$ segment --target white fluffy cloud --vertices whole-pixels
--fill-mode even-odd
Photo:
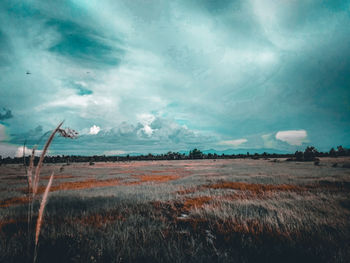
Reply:
[[[97,135],[100,131],[101,130],[99,126],[93,125],[90,129],[90,130],[89,134],[92,135]]]
[[[150,114],[139,114],[137,117],[139,121],[143,126],[143,127],[140,131],[147,135],[147,136],[151,136],[154,130],[150,127],[151,123],[156,119],[154,115]]]
[[[119,150],[111,150],[109,151],[104,151],[104,154],[107,155],[121,155],[129,153],[127,152],[129,151]]]
[[[143,129],[142,130],[145,134],[149,136],[152,135],[153,131],[153,130],[149,125],[145,125]]]
[[[15,157],[22,157],[23,155],[23,151],[25,155],[26,156],[30,156],[32,153],[32,149],[26,147],[20,146],[22,147],[18,147],[15,154]],[[35,153],[36,156],[39,156],[42,152],[42,150],[36,150]]]
[[[285,131],[280,131],[276,133],[276,139],[279,140],[286,142],[291,145],[294,145],[298,146],[302,145],[303,142],[307,142],[307,134],[306,130],[289,130]]]
[[[221,141],[220,140],[219,145],[224,145],[233,147],[237,147],[241,145],[242,144],[246,143],[248,140],[243,138],[241,139],[231,140]]]

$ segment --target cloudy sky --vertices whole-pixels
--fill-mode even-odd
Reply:
[[[51,153],[88,154],[155,153],[194,149],[272,149],[292,152],[311,144],[323,151],[339,145],[350,147],[350,1],[344,0],[234,0],[230,1],[202,0],[165,1],[151,0],[103,0],[37,1],[3,0],[0,4],[0,155],[14,155],[26,139],[29,148],[40,141],[40,137],[65,119],[64,127],[74,128],[81,134],[77,141],[57,138],[52,145]]]

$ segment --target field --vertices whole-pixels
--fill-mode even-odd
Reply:
[[[287,162],[283,159],[273,160],[258,159],[158,161],[101,163],[91,165],[87,163],[65,164],[44,164],[39,192],[43,193],[51,171],[56,171],[44,217],[38,250],[38,262],[350,262],[350,179],[349,158],[321,158],[320,164],[316,165],[312,162]],[[27,212],[28,204],[25,171],[23,165],[1,165],[0,170],[0,262],[32,262],[32,248],[28,249],[27,224]],[[36,201],[34,211],[38,211],[39,201]]]

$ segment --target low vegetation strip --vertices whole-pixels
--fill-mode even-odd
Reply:
[[[203,206],[203,205],[208,203],[214,198],[210,196],[199,196],[201,197],[187,198],[185,201],[183,205],[183,209],[186,211],[188,211],[192,209],[193,208],[199,208]]]
[[[191,187],[180,190],[175,193],[183,195],[194,193],[208,189],[229,189],[243,191],[248,191],[253,193],[260,194],[266,192],[284,191],[288,191],[299,192],[309,190],[307,189],[311,187],[293,185],[291,184],[265,184],[251,183],[241,182],[221,181],[223,182],[214,183],[210,184],[200,185],[196,187]],[[317,186],[313,186],[314,189]]]
[[[72,190],[80,190],[94,188],[115,186],[119,185],[128,186],[136,185],[146,183],[163,183],[181,178],[181,176],[177,175],[163,175],[157,174],[155,175],[138,175],[131,177],[136,179],[139,181],[130,182],[126,182],[122,179],[116,178],[111,179],[99,180],[92,178],[87,179],[79,181],[63,182],[57,183],[50,188],[50,192]],[[13,197],[0,202],[0,207],[8,207],[13,205],[26,204],[30,200],[26,197]],[[45,186],[38,186],[38,194],[42,194],[45,190]],[[21,192],[27,192],[28,190],[24,187]],[[65,178],[71,178],[70,176]]]
[[[270,191],[301,191],[306,189],[304,188],[299,186],[287,184],[276,184],[278,185],[270,184],[259,184],[240,182],[232,182],[224,181],[226,182],[221,182],[213,184],[210,184],[205,186],[206,188],[217,189],[232,189],[244,191],[249,191],[258,193]]]
[[[350,188],[349,174],[346,169],[333,167],[323,159],[318,166],[309,163],[277,162],[247,160],[219,160],[143,162],[122,164],[68,165],[55,178],[51,191],[63,191],[52,195],[47,205],[38,245],[37,263],[45,262],[174,262],[222,262],[349,262],[349,192]],[[0,168],[3,180],[0,203],[0,228],[0,262],[29,262],[26,248],[28,227],[25,210],[28,201],[25,197],[23,167],[13,165]],[[62,164],[45,167],[38,189],[39,199],[44,190],[48,172],[53,169],[58,172]],[[91,191],[82,191],[90,188],[98,188]],[[36,227],[33,220],[30,226]]]
[[[161,183],[162,183],[170,181],[175,180],[182,178],[178,175],[141,175],[139,176],[134,176],[140,181],[133,182],[130,184],[139,184],[148,182]]]
[[[0,203],[0,207],[8,207],[14,205],[25,204],[29,202],[29,198],[26,196],[22,196],[24,197],[15,197],[6,199],[1,201]]]

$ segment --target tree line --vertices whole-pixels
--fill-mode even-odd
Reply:
[[[117,156],[95,155],[91,156],[71,155],[66,155],[46,156],[44,160],[45,163],[64,163],[68,164],[73,163],[88,162],[92,165],[96,162],[143,161],[168,160],[178,160],[201,159],[234,159],[243,158],[258,159],[262,158],[266,159],[271,158],[287,158],[287,161],[314,161],[319,157],[331,157],[350,156],[350,150],[338,145],[337,149],[332,148],[329,152],[324,152],[318,151],[314,146],[309,146],[303,151],[297,151],[293,154],[285,154],[267,153],[265,152],[261,154],[256,153],[252,154],[248,152],[245,154],[228,154],[204,153],[198,149],[191,150],[188,154],[170,151],[164,154],[152,154],[132,156],[131,155],[121,156]],[[0,164],[17,164],[24,163],[28,164],[30,158],[29,156],[12,158],[10,157],[3,158],[0,155]],[[34,163],[39,162],[39,157],[35,157]]]

